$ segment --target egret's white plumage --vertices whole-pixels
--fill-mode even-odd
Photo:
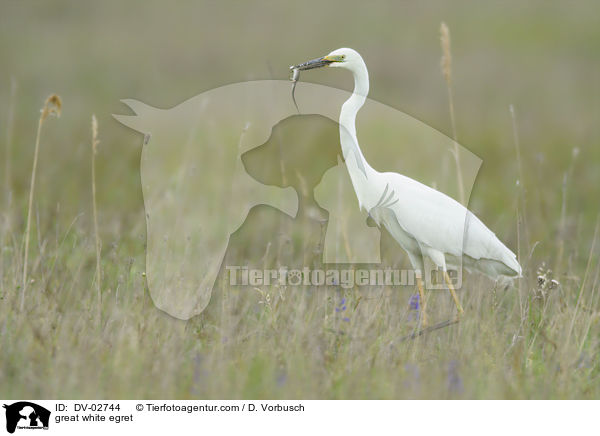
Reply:
[[[520,276],[521,268],[514,253],[509,249],[472,213],[451,197],[408,177],[392,172],[381,173],[372,168],[364,157],[358,143],[355,124],[356,116],[366,99],[369,89],[368,70],[361,56],[354,49],[340,48],[326,56],[294,67],[302,70],[325,66],[341,68],[351,71],[354,77],[355,87],[352,96],[343,104],[340,114],[340,140],[344,157],[360,207],[365,209],[379,225],[383,225],[408,254],[414,268],[419,273],[423,271],[423,258],[427,257],[446,272],[447,265],[460,267],[461,263],[468,269],[474,269],[494,278],[501,276]]]

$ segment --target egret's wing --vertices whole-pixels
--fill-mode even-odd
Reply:
[[[400,200],[390,207],[395,214],[400,225],[422,245],[426,245],[436,250],[459,257],[464,254],[476,260],[485,259],[498,261],[503,263],[520,274],[520,267],[514,254],[476,216],[455,200],[444,194],[414,180],[396,173],[384,173],[380,174],[392,188]]]

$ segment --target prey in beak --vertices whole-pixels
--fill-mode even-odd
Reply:
[[[340,62],[344,59],[340,56],[325,56],[315,59],[290,67],[290,69],[303,71],[327,66],[334,62]]]
[[[298,113],[300,113],[295,97],[295,90],[296,84],[299,78],[299,71],[303,71],[327,66],[334,62],[343,62],[345,56],[326,56],[319,58],[315,59],[296,65],[290,66],[290,68],[292,75],[290,79],[293,83],[292,88],[292,99]]]
[[[302,71],[318,68],[326,66],[333,62],[325,57],[315,59],[305,62],[289,68],[296,69]]]

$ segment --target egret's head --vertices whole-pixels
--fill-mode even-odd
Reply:
[[[328,66],[329,67],[334,67],[350,69],[351,70],[364,64],[364,63],[360,55],[355,50],[348,48],[341,48],[331,52],[328,55],[291,67],[293,69],[306,70]]]

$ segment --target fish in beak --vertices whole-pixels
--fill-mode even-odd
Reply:
[[[290,67],[290,69],[295,70],[303,71],[327,66],[334,62],[342,62],[344,57],[338,56],[326,56],[315,59]]]
[[[307,70],[324,67],[328,65],[333,62],[325,57],[320,57],[291,67],[289,68],[302,71]]]
[[[299,78],[299,71],[303,71],[327,66],[334,62],[344,62],[344,55],[340,56],[326,56],[308,61],[297,65],[290,66],[291,74],[290,80],[293,82],[292,89],[292,99],[296,108],[296,110],[300,113],[295,97],[295,92],[296,84]]]

